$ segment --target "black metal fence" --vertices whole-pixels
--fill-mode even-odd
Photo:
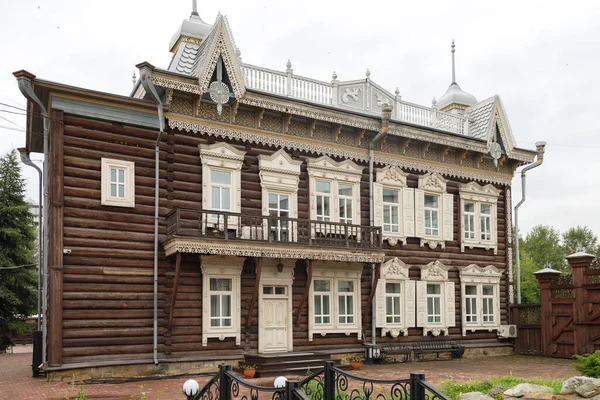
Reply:
[[[277,388],[265,387],[254,385],[239,377],[232,372],[231,365],[222,365],[218,373],[194,396],[189,396],[188,399],[199,400],[256,400],[260,399],[281,400],[424,400],[448,400],[448,398],[426,382],[424,374],[411,374],[409,379],[390,380],[370,379],[352,374],[334,366],[332,362],[327,361],[324,368],[301,380],[287,380],[285,387]]]

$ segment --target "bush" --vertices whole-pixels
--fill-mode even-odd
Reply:
[[[591,354],[579,355],[574,356],[577,362],[578,363],[574,365],[575,369],[586,376],[596,378],[600,378],[600,349]]]

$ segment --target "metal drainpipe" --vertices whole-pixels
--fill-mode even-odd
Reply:
[[[38,173],[39,178],[38,191],[38,204],[39,208],[38,219],[38,294],[37,317],[37,330],[41,330],[41,314],[42,306],[41,308],[42,294],[41,287],[43,279],[43,237],[42,216],[43,218],[42,199],[43,194],[42,191],[42,170],[35,164],[34,164],[30,158],[29,152],[24,148],[18,148],[21,160],[24,164],[35,169]]]
[[[48,232],[49,216],[47,211],[49,202],[48,162],[49,156],[49,135],[50,119],[47,110],[40,99],[36,95],[33,89],[31,80],[35,79],[35,75],[22,71],[13,74],[16,76],[19,89],[25,98],[39,106],[43,117],[43,152],[44,156],[43,165],[43,206],[41,206],[43,210],[43,248],[42,252],[43,264],[43,272],[44,280],[43,285],[44,301],[43,299],[44,316],[42,324],[42,344],[43,364],[45,365],[47,361],[46,349],[47,329],[47,304],[48,282],[48,250],[49,242]]]
[[[370,205],[369,209],[370,213],[370,226],[374,226],[374,204],[373,183],[374,151],[373,149],[376,143],[382,139],[388,133],[389,127],[389,121],[391,117],[392,106],[384,103],[382,111],[382,123],[381,128],[377,135],[369,142],[369,187]],[[372,310],[372,344],[376,345],[376,325],[375,304],[376,300],[374,296],[371,304]],[[372,287],[375,283],[376,268],[375,264],[372,264]]]
[[[514,234],[517,272],[517,304],[521,304],[521,276],[520,263],[519,240],[518,210],[525,201],[526,199],[526,172],[541,165],[543,162],[546,142],[541,141],[535,143],[537,150],[537,157],[536,161],[523,168],[521,172],[522,188],[522,199],[515,207],[515,230]]]
[[[158,230],[159,220],[159,159],[161,138],[164,131],[164,126],[163,107],[162,102],[151,80],[152,76],[152,70],[155,68],[150,64],[145,62],[135,66],[139,68],[140,76],[143,87],[157,105],[158,118],[159,122],[159,132],[155,147],[155,202],[154,225],[154,287],[153,306],[154,310],[153,321],[153,360],[155,365],[159,365],[158,358],[158,328],[157,324],[158,316],[158,244],[159,234]]]

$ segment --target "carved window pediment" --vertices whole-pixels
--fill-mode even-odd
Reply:
[[[421,280],[428,281],[448,281],[448,271],[453,267],[445,265],[438,260],[435,261],[423,266],[420,266],[421,270]]]
[[[420,176],[418,185],[419,189],[425,190],[426,191],[442,193],[446,192],[446,185],[448,181],[439,174],[437,173],[427,173],[427,174]]]

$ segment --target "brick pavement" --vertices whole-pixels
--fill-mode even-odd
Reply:
[[[486,357],[457,360],[416,362],[404,364],[378,365],[366,366],[355,374],[376,379],[384,379],[407,378],[411,372],[425,372],[426,380],[436,385],[445,380],[459,381],[480,380],[495,376],[513,375],[517,377],[530,378],[538,377],[542,378],[565,379],[577,374],[570,360],[513,355],[509,356]],[[43,379],[35,379],[31,377],[31,353],[0,354],[0,400],[24,399],[43,399],[62,400],[76,397],[79,387],[63,382],[47,382]],[[104,400],[117,399],[141,399],[143,392],[147,400],[184,399],[181,393],[182,384],[188,378],[178,378],[174,379],[152,380],[119,384],[85,384],[81,386],[89,399],[100,399]],[[252,380],[252,384],[272,386],[274,378],[262,378]],[[201,386],[208,381],[208,377],[198,377],[198,381]]]

